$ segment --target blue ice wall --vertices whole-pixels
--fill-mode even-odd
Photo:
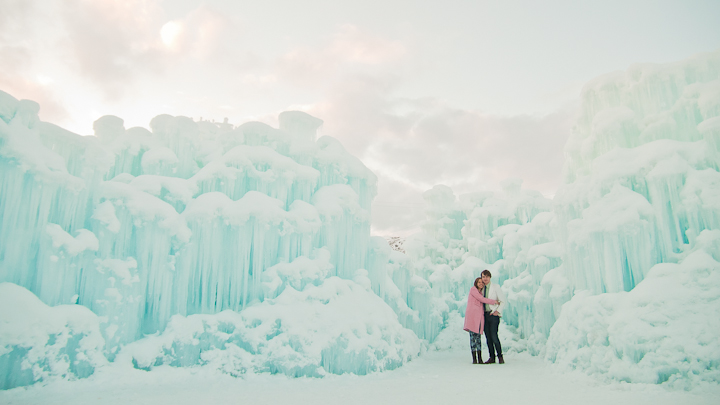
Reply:
[[[546,356],[552,362],[622,381],[670,383],[686,388],[700,381],[717,381],[720,347],[708,336],[716,334],[720,295],[714,275],[720,274],[718,247],[720,220],[720,51],[665,65],[640,65],[592,80],[583,90],[580,115],[565,148],[564,182],[552,200],[520,187],[520,181],[506,180],[503,191],[470,193],[456,197],[448,187],[438,185],[424,194],[429,207],[422,233],[408,238],[404,244],[412,272],[427,281],[429,293],[443,315],[457,307],[462,313],[464,290],[483,269],[489,269],[508,297],[503,318],[532,353]],[[691,335],[675,331],[693,330]]]
[[[95,136],[79,136],[38,119],[39,105],[0,92],[0,280],[27,288],[48,305],[81,304],[101,316],[110,359],[121,345],[163,330],[173,315],[214,314],[226,310],[238,311],[267,299],[262,284],[268,282],[267,271],[275,265],[313,256],[319,247],[328,250],[331,269],[325,277],[354,278],[357,270],[365,268],[370,246],[370,204],[376,192],[376,176],[331,137],[315,138],[322,121],[299,111],[280,114],[280,130],[254,121],[237,127],[164,115],[152,119],[150,129],[124,128],[122,119],[108,115],[94,122]]]
[[[315,138],[322,121],[298,111],[280,113],[278,129],[256,121],[234,126],[165,115],[154,117],[148,128],[125,128],[121,118],[106,115],[94,122],[94,136],[80,136],[38,119],[38,104],[0,93],[0,280],[25,288],[51,307],[67,304],[85,306],[95,314],[103,344],[94,347],[112,362],[127,348],[121,360],[146,369],[160,364],[189,365],[214,364],[235,376],[250,371],[282,372],[294,376],[350,372],[359,374],[397,367],[420,353],[420,339],[433,340],[445,325],[447,305],[433,294],[423,274],[417,274],[406,256],[390,249],[383,238],[370,238],[370,205],[376,193],[376,176],[331,137]],[[4,341],[0,341],[12,355],[46,350],[42,337],[32,342]],[[332,319],[347,311],[348,302],[354,302],[347,322],[333,321],[323,331],[308,329],[313,317]],[[309,319],[289,320],[277,308],[292,312],[307,305]],[[43,374],[10,381],[5,388],[50,378]],[[61,371],[51,376],[71,377],[77,373]],[[226,315],[227,323],[217,316],[228,311],[238,315]],[[246,331],[239,335],[227,335],[229,330]],[[248,318],[254,310],[267,315]],[[454,226],[453,236],[459,236],[460,226]],[[187,338],[199,344],[187,347]],[[156,353],[148,359],[142,353]]]

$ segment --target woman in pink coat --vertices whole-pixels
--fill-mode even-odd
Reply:
[[[481,339],[484,327],[484,304],[497,304],[497,301],[483,297],[480,291],[484,286],[481,276],[474,281],[474,285],[470,290],[466,310],[464,326],[464,330],[470,332],[470,340],[473,362],[473,364],[483,364],[481,357]]]

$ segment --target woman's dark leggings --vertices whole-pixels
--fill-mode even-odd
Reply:
[[[502,356],[502,350],[498,335],[498,330],[500,321],[500,317],[492,315],[486,312],[485,315],[485,322],[484,331],[486,338],[490,358],[496,358],[496,351],[498,356]]]
[[[481,351],[481,339],[482,335],[469,331],[470,335],[470,342],[471,350],[474,351]]]

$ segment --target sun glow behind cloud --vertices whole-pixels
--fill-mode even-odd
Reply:
[[[162,26],[160,33],[162,41],[168,48],[172,48],[176,43],[178,36],[182,34],[183,28],[182,22],[174,21],[169,21]]]

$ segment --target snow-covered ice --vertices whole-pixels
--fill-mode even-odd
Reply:
[[[720,347],[717,341],[720,288],[720,51],[665,65],[640,65],[590,81],[583,90],[580,116],[566,147],[565,182],[552,200],[523,187],[520,179],[506,179],[501,192],[479,192],[456,196],[450,187],[438,185],[424,193],[428,212],[419,232],[391,248],[385,239],[370,236],[370,210],[378,178],[332,137],[315,138],[322,121],[299,111],[280,113],[278,129],[255,121],[236,126],[161,114],[145,128],[126,128],[119,117],[103,116],[94,123],[94,136],[80,136],[38,119],[39,104],[0,92],[0,384],[3,400],[30,403],[51,395],[60,402],[82,386],[88,403],[128,384],[137,387],[138,396],[117,396],[118,401],[155,398],[162,393],[179,403],[200,398],[187,392],[201,383],[252,393],[278,383],[265,398],[279,398],[292,391],[311,399],[312,389],[296,389],[301,383],[342,396],[381,402],[375,384],[400,397],[411,392],[420,403],[468,400],[484,393],[473,383],[479,378],[522,401],[563,393],[563,398],[617,402],[667,398],[701,403],[716,394],[720,372]],[[508,296],[502,339],[511,360],[505,368],[470,369],[466,357],[467,335],[460,330],[468,286],[487,268]],[[516,390],[518,378],[531,382],[528,390]],[[434,392],[422,380],[443,382]],[[389,389],[399,383],[408,390]]]

